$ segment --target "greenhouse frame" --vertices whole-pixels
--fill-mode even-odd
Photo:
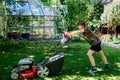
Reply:
[[[5,16],[6,23],[5,26],[5,32],[6,38],[10,38],[8,39],[15,38],[15,39],[18,38],[20,36],[24,37],[23,36],[23,34],[26,34],[27,32],[28,36],[24,39],[32,39],[30,40],[39,39],[51,39],[51,38],[53,39],[58,35],[56,29],[56,25],[55,23],[57,18],[62,16],[61,15],[60,8],[61,10],[64,6],[61,5],[59,1],[60,0],[55,0],[57,1],[56,3],[58,4],[54,4],[50,6],[45,6],[44,3],[41,2],[37,0],[8,0],[10,1],[5,0],[4,2]],[[15,37],[11,37],[11,35],[14,36],[15,34]]]

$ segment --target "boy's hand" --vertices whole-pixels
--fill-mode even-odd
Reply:
[[[69,36],[68,32],[64,32],[63,35],[65,38],[68,38]]]
[[[69,39],[69,36],[67,32],[64,32],[63,34],[63,38],[61,40],[61,44],[65,44]]]

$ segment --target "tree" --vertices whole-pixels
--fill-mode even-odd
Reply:
[[[116,36],[116,38],[118,38],[118,34],[117,30],[115,26],[118,26],[116,27],[120,26],[120,20],[119,16],[120,14],[119,9],[120,3],[119,5],[120,0],[116,1],[117,0],[113,0],[109,5],[109,3],[105,5],[104,6],[104,12],[101,17],[101,20],[103,24],[106,23],[107,23],[108,26],[107,26],[109,30],[111,27],[114,32]]]
[[[4,11],[3,0],[0,0],[0,36],[4,36],[4,32],[5,28],[4,25],[5,27],[5,22]]]
[[[68,31],[75,29],[76,29],[76,27],[78,20],[84,19],[85,21],[87,18],[88,12],[87,7],[85,3],[85,2],[77,0],[68,0],[64,3],[67,5],[67,12],[64,16],[65,20],[66,20],[66,24]]]
[[[103,4],[102,6],[101,2],[97,2],[99,3],[93,5],[93,13],[92,11],[89,17],[90,22],[91,21],[95,19],[98,20],[100,20],[101,15],[103,12]]]

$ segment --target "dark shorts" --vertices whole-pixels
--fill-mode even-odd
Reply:
[[[99,52],[101,49],[101,42],[96,45],[92,45],[90,48],[91,50]]]

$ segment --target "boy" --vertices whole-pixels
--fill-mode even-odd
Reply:
[[[94,57],[92,55],[94,51],[98,52],[98,53],[102,60],[105,65],[104,66],[102,69],[105,70],[109,69],[109,65],[107,60],[101,48],[101,42],[99,38],[98,39],[98,35],[97,37],[96,34],[91,31],[87,26],[86,28],[86,24],[85,21],[79,21],[77,27],[78,25],[79,30],[66,33],[69,35],[80,34],[81,34],[81,35],[91,46],[87,53],[87,55],[92,66],[90,70],[88,72],[92,73],[97,71],[97,69],[95,63]]]

